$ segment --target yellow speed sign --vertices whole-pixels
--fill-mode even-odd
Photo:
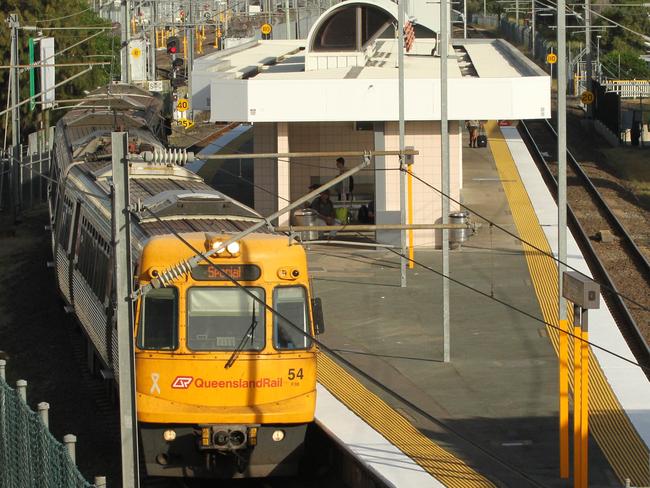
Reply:
[[[269,35],[272,31],[272,27],[270,24],[266,23],[262,25],[260,29],[262,34],[265,35]]]
[[[556,54],[554,53],[549,53],[546,58],[547,63],[550,64],[554,64],[557,62],[558,58]]]
[[[131,50],[131,56],[135,58],[139,58],[140,57],[142,53],[140,48],[139,48],[136,47]]]
[[[177,101],[177,110],[180,112],[184,112],[188,110],[189,108],[189,103],[188,99],[182,98]]]
[[[179,125],[180,125],[186,129],[189,129],[194,126],[194,122],[192,120],[188,119],[181,119],[178,121]]]
[[[594,102],[594,98],[595,98],[593,93],[589,91],[584,91],[581,95],[581,102],[586,105],[592,104]]]

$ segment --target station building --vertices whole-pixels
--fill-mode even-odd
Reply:
[[[192,101],[194,110],[210,110],[210,121],[250,123],[253,129],[255,153],[373,150],[399,150],[397,4],[389,0],[350,0],[334,5],[323,13],[312,26],[306,39],[255,41],[196,60],[193,72]],[[550,114],[550,77],[508,43],[497,39],[452,39],[449,47],[448,70],[448,114],[450,134],[451,197],[459,201],[462,184],[463,151],[476,149],[462,148],[462,134],[467,120],[503,120],[549,118]],[[441,128],[440,61],[438,45],[439,18],[434,9],[440,4],[425,5],[434,15],[424,15],[423,3],[407,7],[407,18],[417,25],[415,42],[405,57],[405,142],[418,150],[412,172],[435,188],[441,188]],[[290,160],[258,159],[254,160],[254,208],[266,216],[306,193],[310,185],[327,181],[338,174],[334,157]],[[374,201],[377,224],[400,222],[400,194],[399,159],[395,157],[374,157],[371,170],[358,173],[354,178],[354,204]],[[416,179],[413,186],[414,223],[433,223],[441,218],[441,197]],[[435,245],[435,231],[420,231],[415,234],[415,244],[419,246]],[[376,236],[382,242],[394,242],[399,233],[386,233]],[[345,167],[350,168],[361,161],[348,159]],[[421,19],[413,18],[419,5]]]

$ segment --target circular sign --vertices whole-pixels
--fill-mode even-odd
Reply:
[[[270,24],[266,23],[262,25],[260,29],[262,34],[265,35],[269,35],[272,31],[272,27]]]
[[[189,108],[189,103],[188,99],[182,98],[177,101],[177,110],[180,112],[184,112],[188,110]]]
[[[135,58],[139,58],[140,57],[142,53],[140,48],[139,48],[136,47],[131,50],[131,56]]]
[[[203,14],[205,22],[210,22],[212,19],[212,13],[208,11],[207,11]]]
[[[593,93],[589,91],[584,91],[581,95],[581,102],[586,105],[589,105],[593,103],[594,99],[595,98]]]
[[[557,55],[554,53],[550,53],[546,56],[546,60],[548,64],[555,64],[557,61]]]

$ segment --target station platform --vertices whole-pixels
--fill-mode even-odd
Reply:
[[[557,269],[554,260],[522,245],[521,241],[472,215],[473,220],[482,224],[476,234],[460,249],[451,252],[451,353],[451,362],[443,363],[442,296],[441,253],[438,249],[415,249],[415,268],[407,272],[407,288],[400,287],[399,256],[387,249],[375,250],[328,245],[311,245],[309,258],[315,294],[323,299],[326,329],[320,340],[350,364],[343,364],[324,351],[319,361],[319,391],[316,420],[391,486],[459,486],[566,487],[573,483],[559,479],[558,390],[557,332],[540,321],[557,324]],[[557,208],[515,128],[501,130],[495,123],[488,124],[489,148],[463,148],[463,205],[539,248],[551,252],[557,230]],[[590,407],[589,482],[590,487],[620,487],[628,477],[635,487],[650,484],[648,465],[650,386],[642,373],[604,353],[591,351],[592,370]],[[606,308],[596,316],[601,332],[592,327],[591,341],[631,358]],[[576,243],[569,243],[570,265],[588,272]],[[441,198],[432,189],[430,198]]]

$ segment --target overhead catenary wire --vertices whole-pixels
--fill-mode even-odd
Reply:
[[[554,329],[561,330],[559,327],[540,318],[503,300],[499,299],[494,296],[493,289],[489,294],[449,276],[445,276],[440,272],[417,261],[409,258],[413,263],[437,274],[442,277],[495,301],[507,307]],[[494,226],[523,243],[528,245],[546,256],[558,261],[554,256],[547,253],[512,233],[498,224],[487,219],[468,207],[455,200],[450,196],[445,195],[450,200],[462,206],[477,216],[490,224],[490,230]],[[612,355],[644,370],[650,371],[650,367],[644,366],[602,346],[585,340],[581,337],[576,336],[569,332],[566,332],[569,336],[586,343],[602,351]],[[426,185],[441,193],[441,191],[430,185],[413,174],[416,179],[418,179]],[[392,253],[400,255],[396,250],[388,248]],[[357,234],[361,237],[370,241],[368,237],[361,234]],[[566,265],[571,269],[575,268]],[[586,276],[590,279],[593,278]]]
[[[297,331],[302,334],[324,351],[351,370],[355,372],[371,383],[423,417],[446,430],[472,446],[509,471],[519,476],[536,487],[544,488],[544,486],[518,468],[511,465],[483,446],[456,429],[447,422],[436,417],[393,390],[370,374],[355,365],[333,349],[326,345],[299,326],[249,290],[236,279],[231,276],[217,263],[210,256],[206,256],[180,235],[169,223],[162,219],[148,207],[143,208],[193,252],[199,256],[204,256],[205,261],[217,269],[224,277],[271,313],[281,319]]]
[[[613,289],[606,284],[598,282],[592,277],[587,275],[578,269],[567,263],[562,262],[551,253],[549,253],[538,247],[500,225],[492,221],[473,209],[450,196],[445,194],[439,189],[414,174],[413,177],[428,187],[442,195],[491,225],[535,250],[572,270],[577,272],[598,284],[603,288],[634,304],[643,310],[650,311],[650,308],[623,294]]]
[[[522,243],[527,245],[537,251],[572,270],[577,272],[593,281],[612,293],[617,295],[635,305],[641,309],[650,312],[650,308],[623,294],[613,289],[606,284],[596,281],[593,277],[589,276],[567,263],[562,262],[552,254],[543,250],[502,226],[497,223],[492,221],[475,210],[449,195],[442,192],[443,191],[427,182],[415,174],[412,174],[414,178],[441,195],[446,198],[493,226]],[[400,171],[407,171],[403,168],[398,167],[386,169]],[[290,164],[300,164],[295,161],[289,160],[281,160]],[[377,171],[376,167],[365,170],[373,171]],[[160,114],[161,120],[165,120]],[[318,168],[323,168],[319,164]],[[197,141],[200,139],[194,137]],[[254,156],[250,153],[249,156]]]
[[[37,20],[33,22],[37,24],[42,23],[53,22],[63,20],[77,16],[82,14],[92,9],[93,8],[89,6],[89,7],[80,11],[75,12],[71,14],[55,18],[49,19]]]

